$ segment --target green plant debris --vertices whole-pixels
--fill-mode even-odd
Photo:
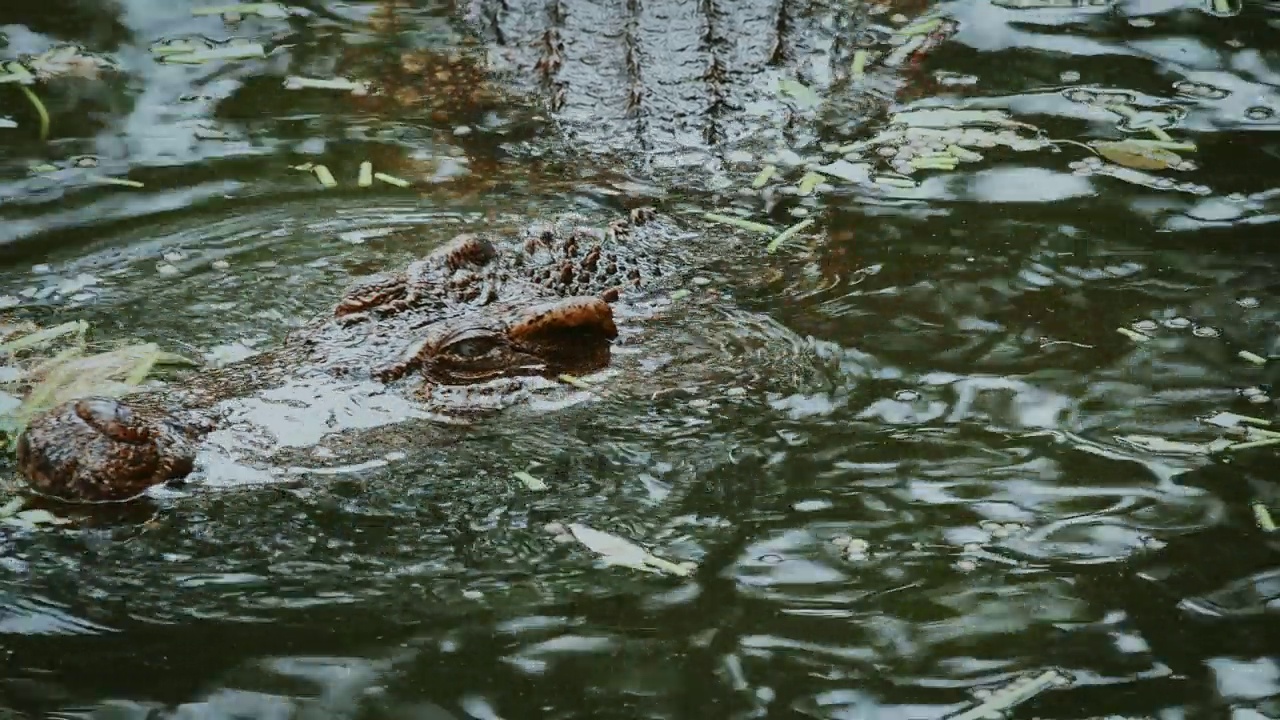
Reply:
[[[26,501],[22,498],[13,498],[0,507],[0,518],[4,518],[9,517],[15,514],[23,508]]]
[[[235,60],[266,57],[266,53],[263,45],[259,43],[231,43],[223,45],[181,53],[183,52],[165,54],[160,57],[166,62],[181,64],[201,64],[218,60]]]
[[[249,3],[200,7],[191,9],[192,16],[219,16],[231,14],[237,14],[242,16],[255,15],[259,17],[272,19],[287,18],[289,14],[288,9],[279,3],[269,2],[271,3]]]
[[[36,93],[27,84],[22,84],[18,87],[35,109],[39,118],[39,138],[42,142],[47,139],[50,131],[51,121],[49,114],[45,106]]]
[[[1012,120],[1007,113],[997,110],[974,110],[928,109],[897,113],[891,119],[892,124],[910,127],[933,128],[953,128],[968,125],[994,125],[1004,127],[1031,127],[1025,124]]]
[[[766,252],[772,254],[776,252],[783,243],[814,224],[813,218],[807,218],[787,228],[773,238],[766,248]]]
[[[11,60],[0,63],[0,84],[13,83],[17,83],[25,85],[32,84],[36,81],[35,75],[21,62],[15,60]]]
[[[864,49],[858,49],[855,53],[850,70],[850,78],[855,80],[860,79],[865,76],[865,70],[869,57],[868,52]]]
[[[1277,526],[1267,507],[1260,502],[1253,502],[1252,509],[1259,528],[1265,532],[1276,532]]]
[[[1138,332],[1124,327],[1118,327],[1117,332],[1121,333],[1135,342],[1146,342],[1150,340],[1150,336]]]
[[[994,692],[985,701],[973,708],[952,717],[947,720],[982,720],[989,717],[994,717],[1052,687],[1068,684],[1069,679],[1056,670],[1049,670],[1037,676],[1017,680]]]
[[[394,176],[379,172],[374,174],[375,178],[380,181],[401,188],[406,188],[410,186],[410,182]]]
[[[874,184],[890,187],[908,189],[917,187],[917,183],[907,178],[901,178],[881,175],[877,176],[873,179]]]
[[[1202,418],[1202,422],[1224,428],[1231,428],[1238,427],[1242,424],[1252,425],[1262,427],[1270,426],[1272,421],[1262,418],[1252,417],[1224,411],[1206,418]]]
[[[934,18],[928,20],[918,21],[910,25],[899,30],[895,34],[901,36],[925,35],[932,32],[941,26],[942,20],[938,18]]]
[[[907,42],[897,47],[886,56],[882,62],[884,66],[892,68],[900,67],[906,59],[926,44],[927,38],[921,35],[915,35],[908,38]]]
[[[785,94],[790,96],[801,104],[810,107],[817,105],[821,102],[821,98],[815,91],[803,84],[797,81],[789,79],[779,79],[778,84],[779,90]]]
[[[1266,437],[1258,440],[1250,440],[1232,444],[1226,447],[1225,450],[1233,452],[1244,450],[1280,445],[1280,437]]]
[[[16,339],[0,344],[0,354],[12,355],[24,350],[37,348],[48,344],[60,338],[73,334],[77,336],[77,341],[81,340],[89,328],[88,323],[82,320],[75,320],[52,327],[41,329]]]
[[[315,164],[310,162],[306,162],[298,165],[290,166],[290,170],[291,169],[303,172],[311,172],[315,166]]]
[[[85,337],[89,325],[83,321],[74,321],[57,326],[27,332],[0,345],[11,373],[0,386],[7,393],[25,396],[20,403],[0,414],[0,431],[12,439],[20,435],[31,417],[62,402],[87,395],[119,396],[130,392],[144,381],[156,367],[178,365],[193,366],[199,364],[182,356],[161,351],[155,343],[132,345],[90,355]],[[60,343],[67,346],[55,352],[53,343]],[[28,352],[30,357],[18,357]]]
[[[521,482],[528,490],[537,492],[546,491],[550,487],[542,480],[525,471],[515,471],[512,476],[521,481]]]
[[[189,54],[197,52],[206,51],[216,46],[213,42],[203,39],[175,38],[167,40],[163,40],[153,44],[150,48],[152,55],[163,58],[172,55]]]
[[[671,301],[676,301],[684,298],[689,296],[692,293],[687,289],[682,288],[674,291],[670,294]]]
[[[1264,365],[1268,362],[1266,358],[1246,350],[1242,350],[1237,353],[1237,356],[1251,363],[1259,365]]]
[[[299,76],[288,76],[283,83],[284,88],[290,90],[315,89],[347,91],[357,94],[363,94],[368,92],[368,84],[364,82],[359,82],[344,78],[334,78],[326,79],[310,78]]]
[[[821,181],[823,177],[820,173],[809,171],[800,180],[797,185],[797,194],[800,196],[809,196]]]
[[[1126,141],[1093,142],[1092,147],[1103,157],[1110,161],[1123,166],[1143,170],[1162,170],[1174,167],[1182,162],[1182,158],[1171,150],[1165,148],[1143,143],[1135,143]]]
[[[603,559],[607,564],[627,567],[648,572],[662,572],[687,578],[692,572],[692,568],[684,564],[677,564],[655,556],[634,543],[619,537],[578,523],[567,525],[569,531],[576,540]]]
[[[1227,16],[1228,15],[1235,15],[1239,13],[1242,4],[1236,0],[1212,0],[1212,9],[1215,14]]]
[[[729,225],[742,229],[755,232],[770,233],[776,233],[776,229],[769,225],[748,220],[743,218],[711,212],[707,212],[702,215],[703,219],[713,222]]]
[[[578,377],[567,373],[558,375],[559,380],[564,383],[580,389],[590,391],[594,390],[590,384]]]
[[[766,164],[752,181],[751,188],[756,189],[763,188],[777,172],[777,167],[772,164]]]
[[[312,170],[315,176],[324,188],[332,188],[337,186],[338,184],[331,171],[324,165],[318,164],[313,166]]]
[[[85,176],[89,181],[101,184],[138,188],[146,187],[144,183],[126,178],[120,178],[95,174],[91,174]]]
[[[837,160],[828,164],[815,167],[814,171],[851,183],[866,183],[870,181],[871,165],[866,163],[853,163],[846,160]]]
[[[363,161],[359,167],[357,183],[358,187],[370,187],[373,183],[373,164],[369,161]]]

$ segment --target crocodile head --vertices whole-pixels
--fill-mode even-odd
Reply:
[[[335,376],[355,376],[408,389],[407,395],[424,398],[436,386],[465,386],[505,378],[591,372],[609,364],[611,344],[618,334],[611,303],[661,270],[634,245],[620,240],[653,219],[652,211],[641,210],[601,231],[563,221],[533,225],[514,239],[463,234],[399,272],[374,276],[349,288],[330,313],[288,338],[281,349],[188,379],[185,387],[142,393],[122,399],[84,398],[64,403],[32,419],[17,445],[18,466],[36,491],[64,499],[101,501],[130,498],[154,485],[191,473],[201,437],[217,424],[190,407],[247,398],[249,392],[320,372]]]

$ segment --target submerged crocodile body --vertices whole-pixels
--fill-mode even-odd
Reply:
[[[726,166],[731,151],[800,150],[819,142],[823,126],[860,124],[887,107],[901,89],[901,67],[937,46],[956,26],[940,20],[924,33],[890,38],[888,30],[872,26],[868,3],[837,0],[596,0],[459,0],[461,14],[490,50],[491,59],[505,82],[522,91],[542,96],[574,152],[608,156],[665,183],[697,183]],[[698,168],[694,175],[678,174],[684,168]]]
[[[612,304],[666,275],[661,258],[645,249],[670,244],[681,232],[673,223],[644,207],[602,229],[587,226],[575,215],[529,226],[515,238],[463,234],[401,271],[379,275],[350,287],[330,313],[292,334],[279,348],[231,365],[191,376],[186,383],[116,399],[97,397],[69,401],[33,419],[16,444],[19,467],[35,491],[69,500],[102,501],[127,499],[155,485],[191,474],[208,436],[221,426],[234,423],[230,406],[252,425],[248,443],[277,432],[278,414],[260,414],[256,420],[243,410],[283,386],[321,381],[323,394],[348,394],[349,407],[387,395],[402,397],[408,406],[434,392],[499,380],[515,382],[567,372],[586,373],[609,365],[611,341],[618,335]],[[323,413],[326,407],[304,407],[301,413]]]

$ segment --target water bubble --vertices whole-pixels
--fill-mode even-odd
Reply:
[[[1194,336],[1202,338],[1213,338],[1221,336],[1221,330],[1208,326],[1198,326],[1192,329],[1192,332]]]
[[[212,268],[218,270],[224,270],[229,269],[230,265],[228,261],[219,259],[212,262],[211,265]]]
[[[840,535],[832,538],[830,542],[837,547],[848,547],[853,539],[847,535]]]
[[[894,399],[900,402],[913,402],[918,400],[922,397],[919,392],[912,390],[901,390],[894,394]]]
[[[1264,106],[1254,106],[1249,108],[1245,111],[1245,115],[1249,120],[1260,121],[1267,120],[1273,118],[1275,113],[1272,109]]]
[[[902,150],[893,146],[882,146],[876,151],[879,156],[884,157],[891,157],[903,151]]]
[[[1140,332],[1150,332],[1155,330],[1157,326],[1156,322],[1151,320],[1140,320],[1132,323],[1131,328]]]
[[[1065,82],[1078,82],[1081,78],[1081,74],[1076,71],[1063,71],[1060,75],[1060,81]]]
[[[1153,184],[1153,186],[1159,189],[1170,189],[1176,187],[1176,182],[1171,179],[1162,177],[1156,179]]]
[[[1085,103],[1091,103],[1097,98],[1096,94],[1091,91],[1082,89],[1070,89],[1063,92],[1064,97],[1072,102]]]
[[[1092,155],[1085,158],[1082,162],[1084,162],[1086,166],[1094,168],[1101,168],[1104,164],[1103,159]]]
[[[1236,304],[1241,307],[1248,309],[1260,307],[1260,301],[1255,297],[1244,297],[1237,299]]]
[[[1141,17],[1137,18],[1132,18],[1129,20],[1129,24],[1134,27],[1145,28],[1151,27],[1155,25],[1155,21],[1149,18]]]
[[[1246,398],[1250,398],[1265,394],[1259,387],[1248,387],[1240,390],[1239,394]]]
[[[779,564],[783,561],[783,556],[776,554],[767,554],[760,557],[759,561],[766,564],[774,565]]]
[[[1253,404],[1260,405],[1269,403],[1271,399],[1268,395],[1264,394],[1258,394],[1248,398],[1248,401]]]
[[[971,572],[977,569],[977,562],[970,559],[960,559],[955,564],[956,569],[962,572]]]
[[[1225,196],[1225,199],[1230,202],[1237,203],[1244,203],[1248,202],[1248,198],[1243,193],[1235,192]]]
[[[1197,166],[1193,161],[1187,160],[1183,160],[1172,167],[1176,170],[1187,172],[1197,170]]]
[[[1073,161],[1068,164],[1068,168],[1072,170],[1082,170],[1088,167],[1083,161]]]
[[[1161,323],[1164,327],[1172,329],[1184,329],[1191,326],[1191,321],[1184,317],[1173,317],[1162,321]]]
[[[174,276],[180,273],[180,269],[170,263],[162,262],[157,264],[156,268],[158,273],[163,276]]]

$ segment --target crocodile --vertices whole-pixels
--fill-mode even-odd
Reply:
[[[184,381],[119,397],[85,397],[69,400],[32,418],[16,443],[18,466],[33,491],[62,500],[95,502],[128,500],[155,486],[192,475],[213,432],[224,425],[249,424],[227,444],[240,451],[282,432],[276,411],[254,414],[250,409],[283,397],[293,404],[306,395],[280,389],[305,387],[323,400],[301,408],[301,414],[323,414],[326,408],[387,404],[387,395],[405,399],[400,412],[381,416],[369,426],[422,415],[411,410],[431,400],[447,409],[467,410],[467,403],[448,408],[451,391],[505,381],[500,395],[515,398],[513,386],[565,374],[580,375],[608,367],[618,330],[613,308],[622,300],[638,296],[672,272],[655,248],[687,235],[672,219],[640,207],[602,228],[587,225],[583,216],[570,214],[528,225],[516,233],[464,233],[403,268],[354,282],[328,312],[289,334],[279,347],[229,365],[193,374]]]

